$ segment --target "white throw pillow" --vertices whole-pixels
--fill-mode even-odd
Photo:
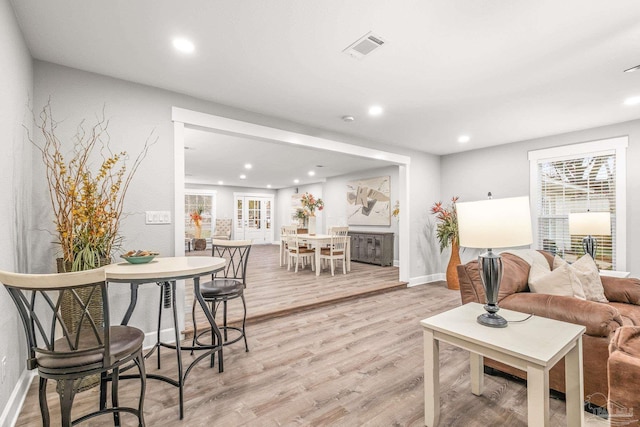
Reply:
[[[575,297],[583,300],[587,299],[586,294],[582,280],[580,275],[573,267],[573,265],[567,263],[564,259],[557,255],[554,258],[553,268],[554,270],[561,267],[561,266],[565,266],[569,268],[573,273],[576,277],[577,281],[574,281],[573,284],[574,295]]]
[[[575,272],[582,285],[586,299],[590,301],[601,302],[608,302],[604,294],[604,290],[597,265],[590,255],[586,254],[570,265]],[[554,259],[554,269],[556,264]],[[563,259],[562,261],[566,263]]]
[[[575,294],[575,289],[581,288],[580,282],[575,273],[567,263],[545,274],[540,274],[529,281],[529,287],[531,292],[553,295],[576,297],[581,298]]]

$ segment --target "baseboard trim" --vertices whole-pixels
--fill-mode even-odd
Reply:
[[[427,284],[439,281],[443,281],[446,280],[446,275],[443,273],[439,273],[435,274],[427,275],[410,278],[409,282],[407,286],[410,287]]]
[[[20,376],[16,385],[13,390],[1,415],[0,416],[0,426],[15,426],[19,415],[27,395],[32,380],[36,375],[36,370],[30,371],[25,369]]]

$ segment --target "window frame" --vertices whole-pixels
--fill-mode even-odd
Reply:
[[[533,234],[533,246],[539,250],[538,215],[538,207],[541,202],[541,196],[538,186],[539,179],[538,170],[538,164],[542,161],[558,161],[592,155],[601,155],[614,152],[616,165],[616,193],[615,197],[616,203],[615,258],[616,262],[615,269],[619,271],[626,271],[626,194],[627,190],[626,179],[626,149],[628,145],[628,136],[623,136],[587,142],[529,151],[528,156],[530,167],[530,192]]]

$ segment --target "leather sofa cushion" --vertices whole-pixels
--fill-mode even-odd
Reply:
[[[104,351],[100,349],[96,349],[93,351],[71,351],[65,338],[61,338],[55,341],[54,347],[56,352],[64,353],[68,352],[67,357],[61,357],[61,353],[52,355],[45,353],[37,353],[37,360],[40,367],[46,369],[69,369],[75,372],[82,371],[81,367],[86,367],[88,369],[93,369],[95,364],[102,364],[104,356]],[[144,333],[139,329],[134,327],[117,325],[119,326],[110,326],[110,353],[115,360],[119,359],[129,354],[133,354],[137,349],[141,348],[144,338]],[[79,345],[80,349],[91,349],[97,345],[95,335],[91,334],[85,334],[81,337]]]
[[[617,303],[613,302],[608,304],[616,309],[619,313],[621,317],[623,326],[640,326],[640,307],[629,304],[623,303]]]

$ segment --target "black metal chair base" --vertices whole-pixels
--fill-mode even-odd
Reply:
[[[236,337],[230,340],[227,338],[224,339],[222,344],[225,346],[236,343],[244,338],[246,342],[246,337],[242,328],[234,326],[229,326],[225,327],[223,326],[218,328],[224,335],[226,338],[228,335],[228,331],[234,331],[238,333]],[[210,329],[198,333],[195,337],[194,348],[198,348],[201,346],[206,346],[207,344],[200,341],[200,337],[210,334]],[[192,347],[183,347],[183,349],[189,349]]]

